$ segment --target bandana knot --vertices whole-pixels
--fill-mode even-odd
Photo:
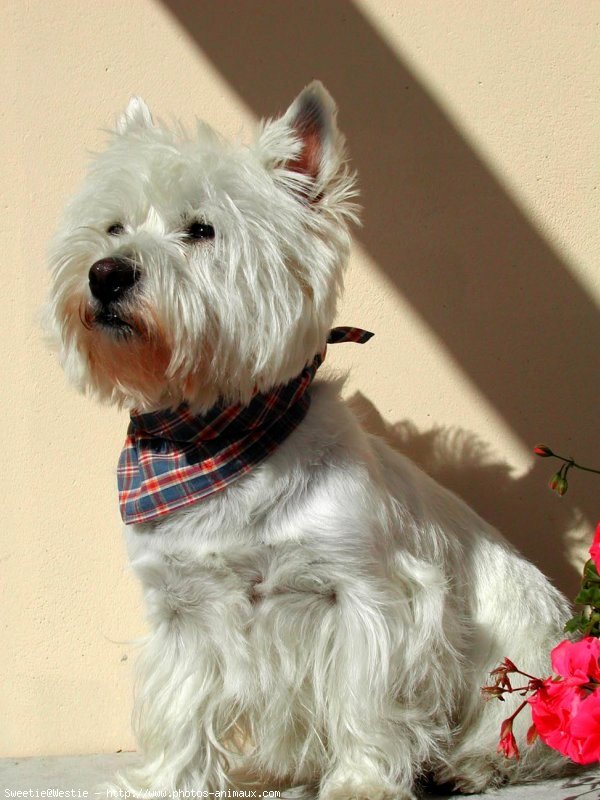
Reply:
[[[193,414],[185,403],[176,408],[141,414],[132,412],[126,440],[119,460],[117,474],[121,515],[126,524],[141,523],[157,519],[172,511],[193,504],[223,489],[264,460],[290,435],[304,418],[310,405],[310,386],[325,356],[325,352],[319,354],[291,381],[253,397],[249,404],[224,406],[221,402],[202,415]],[[338,327],[331,330],[327,343],[353,342],[364,343],[374,335],[370,332],[351,327]]]

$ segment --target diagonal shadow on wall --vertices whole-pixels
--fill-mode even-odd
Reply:
[[[600,337],[597,307],[395,52],[391,50],[356,7],[347,0],[242,0],[215,3],[207,0],[162,0],[244,101],[261,117],[283,111],[298,91],[313,77],[321,78],[339,103],[341,126],[347,136],[352,160],[359,172],[364,227],[357,233],[363,246],[397,288],[406,297],[471,380],[527,447],[540,440],[552,443],[559,452],[575,453],[582,463],[598,461],[597,440],[589,435],[597,420]],[[530,550],[538,536],[560,548],[561,528],[549,505],[556,499],[548,494],[548,526],[542,531],[506,531],[516,544]],[[598,504],[591,495],[581,498],[581,510],[590,521],[598,515]],[[397,329],[384,332],[400,342],[411,334],[399,318]],[[518,505],[514,508],[514,526],[518,528],[520,513]],[[202,114],[202,97],[194,97],[193,104]]]

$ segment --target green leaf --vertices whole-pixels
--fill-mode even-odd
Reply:
[[[571,618],[566,624],[564,630],[572,633],[583,632],[590,623],[590,619],[586,612],[584,611]]]
[[[584,581],[588,581],[594,584],[600,584],[600,575],[599,575],[594,562],[591,558],[586,563],[584,567],[583,573],[583,577]]]
[[[591,586],[584,586],[576,597],[575,599],[575,603],[594,607],[600,607],[600,586],[593,585]]]

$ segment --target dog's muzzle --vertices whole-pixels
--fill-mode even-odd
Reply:
[[[89,284],[91,295],[106,307],[122,299],[125,294],[133,287],[140,277],[140,272],[133,261],[123,258],[104,258],[94,263],[89,271]]]

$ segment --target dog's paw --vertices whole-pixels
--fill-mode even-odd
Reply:
[[[396,786],[374,782],[364,782],[354,779],[328,781],[321,789],[318,800],[416,800],[416,796],[412,791]]]
[[[498,774],[494,773],[489,779],[472,779],[460,776],[454,779],[452,783],[453,791],[463,795],[478,795],[489,790],[493,791],[501,787],[506,782]]]
[[[507,776],[500,771],[496,763],[490,758],[481,757],[477,759],[464,759],[458,765],[454,765],[454,769],[436,777],[440,783],[450,783],[455,791],[466,795],[473,794],[479,794],[489,790],[493,791],[507,782]]]

